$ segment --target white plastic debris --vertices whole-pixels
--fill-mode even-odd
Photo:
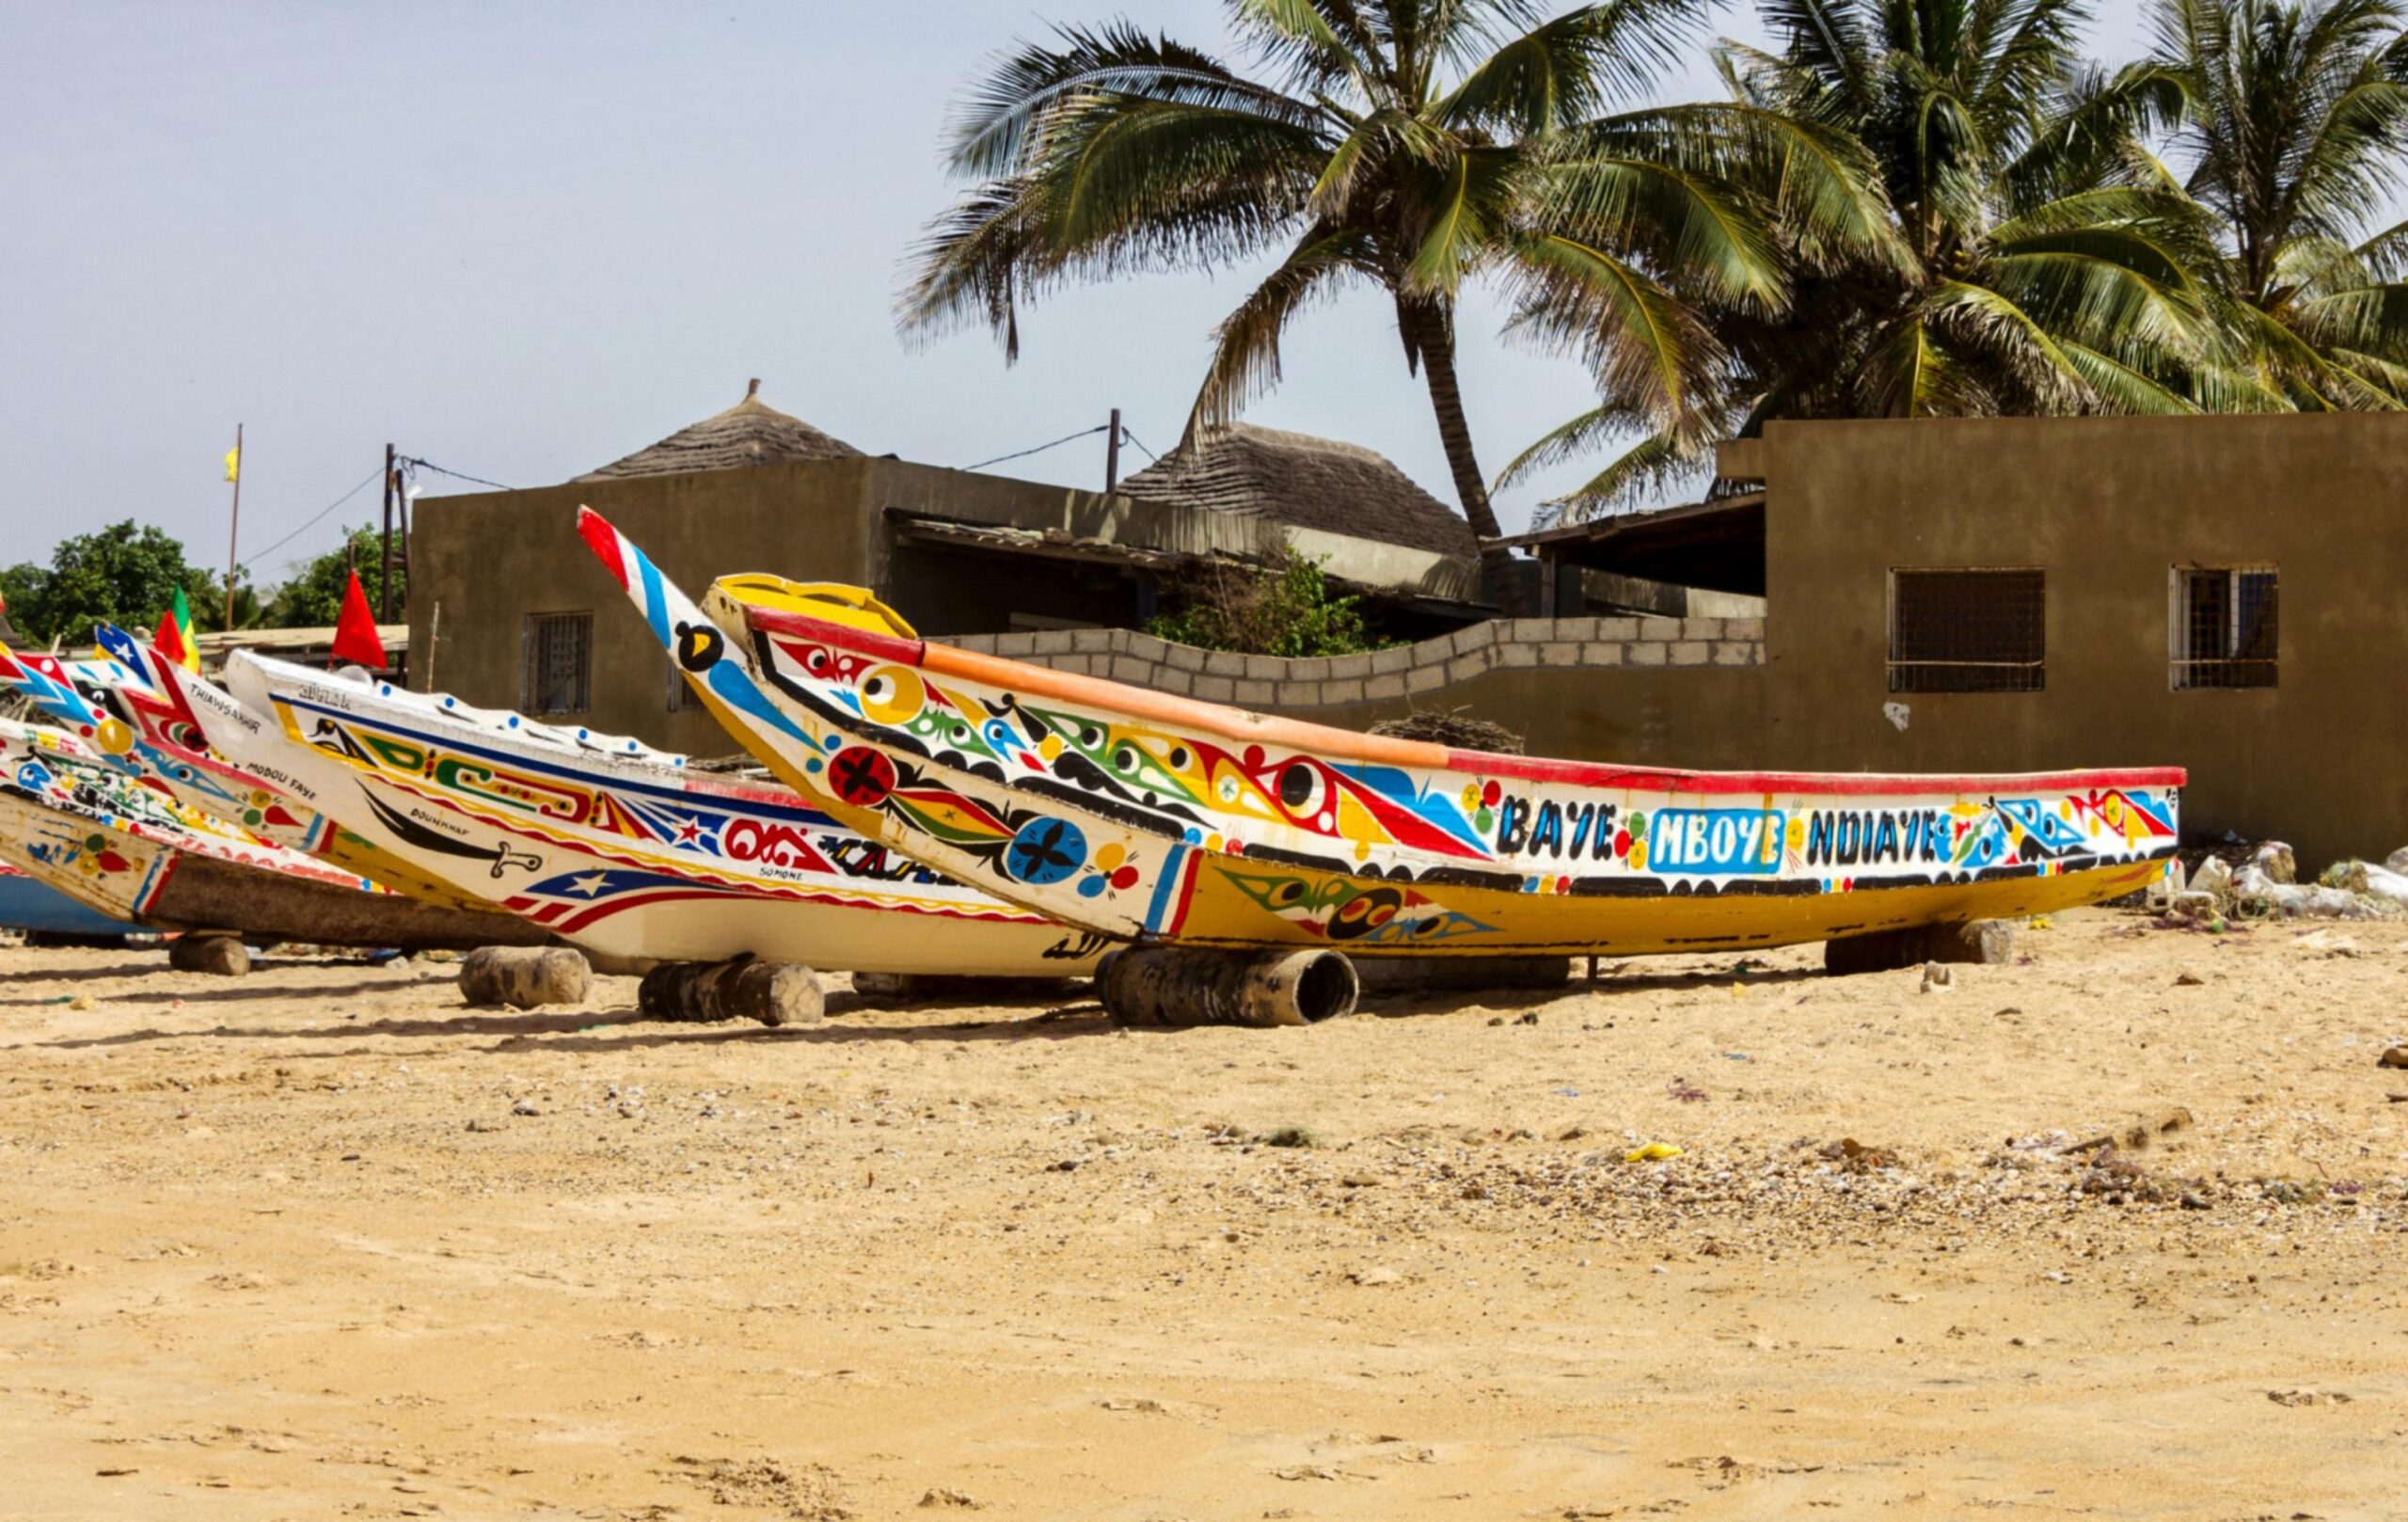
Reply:
[[[2207,894],[2220,908],[2232,901],[2234,874],[2230,865],[2220,858],[2210,856],[2203,860],[2194,872],[2188,886],[2188,892]]]

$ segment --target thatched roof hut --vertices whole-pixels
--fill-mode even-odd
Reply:
[[[745,398],[736,405],[673,434],[645,449],[574,479],[582,482],[741,468],[784,463],[859,457],[863,452],[758,400],[758,378],[750,381]]]
[[[1475,556],[1479,548],[1467,522],[1416,484],[1389,459],[1359,445],[1240,422],[1213,429],[1118,484],[1117,492],[1132,499],[1267,517],[1286,525],[1384,542],[1452,556]]]

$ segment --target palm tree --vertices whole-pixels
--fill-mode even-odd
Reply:
[[[1751,435],[1774,418],[2194,411],[2189,378],[2210,350],[2208,281],[2216,260],[2207,217],[2172,184],[2141,147],[2142,133],[2175,111],[2178,90],[2160,71],[2140,66],[2111,76],[2075,67],[2083,0],[1759,0],[1778,47],[1768,53],[1726,40],[1719,55],[1735,101],[1840,135],[1876,166],[1901,256],[1792,264],[1794,291],[1778,309],[1734,308],[1698,292],[1699,319],[1730,355],[1717,386],[1698,390],[1679,426],[1639,427],[1640,440],[1565,500],[1574,513],[1611,506],[1704,468],[1713,439]],[[1507,480],[1583,452],[1645,417],[1627,395],[1608,387],[1600,406],[1546,435],[1508,467]],[[1523,322],[1560,327],[1568,314],[1546,299],[1521,312]],[[1786,255],[1798,240],[1776,216],[1774,233]]]
[[[2219,292],[2229,302],[2223,313],[2246,361],[2230,368],[2228,390],[2235,398],[2272,407],[2393,409],[2408,404],[2408,287],[2393,280],[2408,252],[2408,222],[2367,237],[2365,230],[2400,185],[2401,156],[2408,144],[2408,12],[2398,0],[2155,0],[2152,64],[2181,89],[2184,112],[2169,155],[2188,168],[2184,188],[2221,218],[2227,257]]]
[[[1277,252],[1278,263],[1220,325],[1186,435],[1227,420],[1280,376],[1282,334],[1303,309],[1348,282],[1372,286],[1392,302],[1407,367],[1424,379],[1461,505],[1478,538],[1492,592],[1515,611],[1521,603],[1465,415],[1455,363],[1457,297],[1468,279],[1494,271],[1565,320],[1530,324],[1538,334],[1584,355],[1653,422],[1678,427],[1687,391],[1720,364],[1719,351],[1669,282],[1711,294],[1731,310],[1774,311],[1788,293],[1758,205],[1784,208],[1798,238],[1849,248],[1878,235],[1877,210],[1819,130],[1741,105],[1605,112],[1651,86],[1711,0],[1608,0],[1544,20],[1533,0],[1228,0],[1231,24],[1266,79],[1127,24],[1059,29],[1051,45],[1021,47],[972,92],[950,133],[950,165],[973,188],[931,227],[911,270],[901,313],[906,330],[984,320],[1016,357],[1020,302],[1062,283],[1150,270],[1206,269]],[[1743,198],[1729,172],[1779,156],[1788,168],[1766,195]]]

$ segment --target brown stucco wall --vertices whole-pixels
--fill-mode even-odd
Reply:
[[[417,595],[411,597],[412,685],[449,691],[474,705],[508,708],[520,703],[522,617],[530,612],[591,610],[594,616],[591,711],[566,721],[706,756],[737,749],[703,709],[668,712],[668,662],[630,602],[574,531],[576,508],[589,504],[626,532],[673,578],[696,595],[716,576],[734,570],[772,571],[799,579],[858,582],[865,579],[864,506],[871,462],[858,459],[778,465],[744,470],[584,483],[521,491],[424,499],[419,505],[411,549]],[[742,547],[742,564],[730,563],[730,547]]]
[[[2176,764],[2190,769],[2186,826],[2289,839],[2315,867],[2342,855],[2381,856],[2408,842],[2408,716],[2396,689],[2408,643],[2407,419],[2374,415],[1774,424],[1766,430],[1768,763],[1830,769],[2011,770],[2079,765]],[[1899,694],[1910,715],[1903,733],[1885,719],[1888,571],[1915,565],[2040,566],[2047,574],[2045,690],[2027,693]],[[2172,690],[2169,678],[2169,576],[2176,563],[2258,563],[2279,567],[2279,687],[2239,690]]]

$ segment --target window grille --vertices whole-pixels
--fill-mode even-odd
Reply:
[[[1888,661],[1889,690],[1900,693],[1953,691],[2031,691],[2043,690],[2045,671],[2045,573],[2038,569],[1893,569]]]
[[[593,615],[589,612],[526,614],[523,621],[521,709],[534,715],[581,713],[589,710]]]
[[[2273,687],[2277,685],[2278,591],[2275,566],[2255,565],[2213,567],[2177,566],[2172,573],[2171,683],[2176,690]]]
[[[666,693],[666,710],[674,713],[705,707],[702,700],[694,691],[673,658],[666,661],[667,687]]]

